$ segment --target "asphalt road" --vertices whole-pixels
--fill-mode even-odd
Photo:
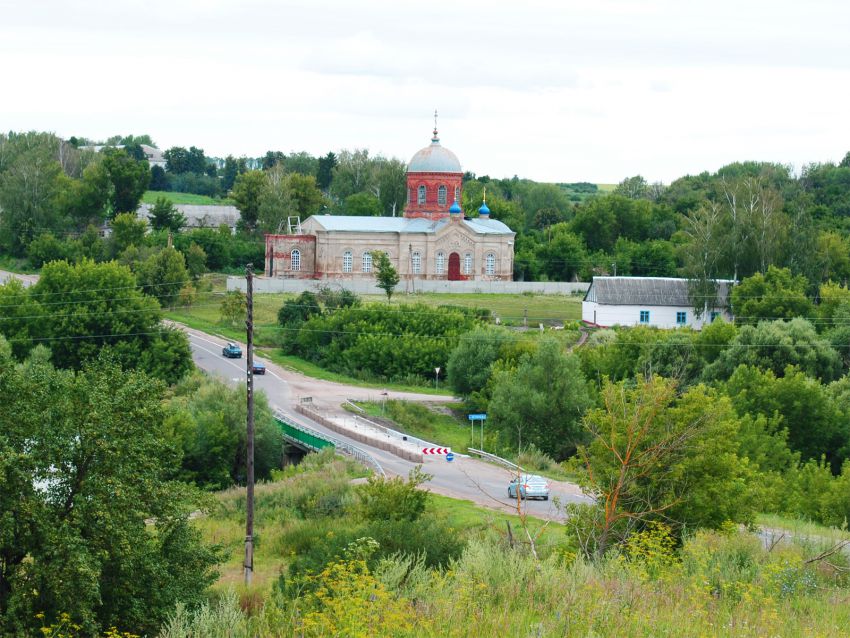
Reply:
[[[343,440],[370,453],[390,475],[406,476],[414,464],[383,450],[362,444],[330,430],[295,412],[292,406],[301,396],[312,396],[315,402],[329,406],[337,399],[358,398],[365,394],[377,394],[372,390],[315,380],[290,371],[285,371],[268,360],[256,357],[267,366],[267,375],[255,375],[255,389],[265,393],[272,407],[282,412],[290,419]],[[467,499],[486,507],[507,511],[517,511],[517,501],[507,498],[507,486],[512,476],[509,470],[469,457],[455,455],[455,461],[447,462],[444,457],[426,457],[423,469],[433,477],[426,485],[433,492],[456,498]],[[188,330],[194,361],[199,368],[217,376],[232,385],[245,385],[245,359],[227,359],[220,354],[225,340],[192,330]],[[531,500],[522,503],[523,511],[534,517],[559,520],[563,517],[556,504],[571,502],[589,502],[575,484],[552,481],[550,501]],[[390,398],[406,398],[410,400],[435,400],[435,396],[388,392]]]

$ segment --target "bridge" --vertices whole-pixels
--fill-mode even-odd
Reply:
[[[364,450],[324,433],[304,425],[297,423],[280,411],[276,411],[274,417],[275,421],[287,442],[305,451],[319,451],[328,447],[334,448],[336,453],[352,457],[374,470],[378,475],[385,476],[385,471],[376,459],[370,454]]]

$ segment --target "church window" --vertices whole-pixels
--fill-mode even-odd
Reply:
[[[370,252],[364,252],[362,256],[362,272],[367,273],[371,272],[372,268],[372,256]]]
[[[463,274],[468,275],[472,274],[473,266],[473,258],[471,253],[467,253],[464,255],[463,268]]]
[[[447,203],[447,189],[445,185],[440,185],[438,191],[438,204],[444,207]]]
[[[290,270],[295,271],[301,271],[301,255],[300,250],[296,249],[292,249],[290,256],[291,260],[290,265]]]
[[[495,275],[495,260],[496,262],[495,254],[489,252],[486,256],[485,267],[485,271],[487,275]]]
[[[421,274],[421,253],[417,251],[412,253],[411,257],[412,265],[412,270],[413,274]]]
[[[352,251],[345,251],[343,255],[342,265],[342,269],[344,273],[351,273],[353,265]]]
[[[411,203],[412,198],[411,195],[411,190],[409,187],[407,190],[407,203]]]
[[[426,186],[421,184],[418,188],[417,204],[425,204],[426,200]]]
[[[456,186],[454,190],[454,199],[458,201],[460,200],[460,188]]]
[[[436,266],[435,270],[436,274],[441,275],[445,272],[445,254],[441,251],[436,254]]]

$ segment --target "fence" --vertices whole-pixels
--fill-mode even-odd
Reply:
[[[396,294],[413,293],[451,293],[478,294],[482,293],[567,295],[586,292],[590,284],[586,282],[526,282],[504,281],[457,281],[435,280],[402,280],[396,288]],[[272,278],[258,276],[253,279],[253,290],[255,294],[272,293],[291,293],[298,294],[306,291],[315,292],[327,287],[335,289],[344,288],[358,294],[384,295],[384,291],[378,288],[372,279],[357,280],[325,279],[320,280],[302,279]],[[246,291],[246,283],[244,277],[229,276],[227,280],[227,291],[234,290]]]

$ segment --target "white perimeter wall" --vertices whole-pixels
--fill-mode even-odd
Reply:
[[[640,325],[640,311],[645,310],[651,312],[648,325],[663,328],[675,328],[680,327],[676,320],[677,312],[687,312],[687,326],[696,329],[701,329],[703,325],[710,321],[710,314],[697,319],[692,307],[672,306],[642,306],[600,304],[596,302],[582,301],[582,320],[589,323],[593,323],[603,327],[608,327],[616,325],[629,326]],[[721,316],[727,321],[731,321],[732,317],[726,311],[721,311]]]
[[[556,294],[567,295],[586,292],[590,284],[585,282],[554,282],[474,281],[420,280],[403,280],[395,288],[397,294],[426,292],[445,293],[488,293],[519,294],[527,292],[531,294]],[[358,294],[384,294],[384,291],[377,287],[374,280],[297,279],[254,277],[254,293],[300,293],[306,291],[315,292],[324,287],[337,288],[344,288]],[[230,276],[227,280],[227,290],[246,290],[245,277]]]

